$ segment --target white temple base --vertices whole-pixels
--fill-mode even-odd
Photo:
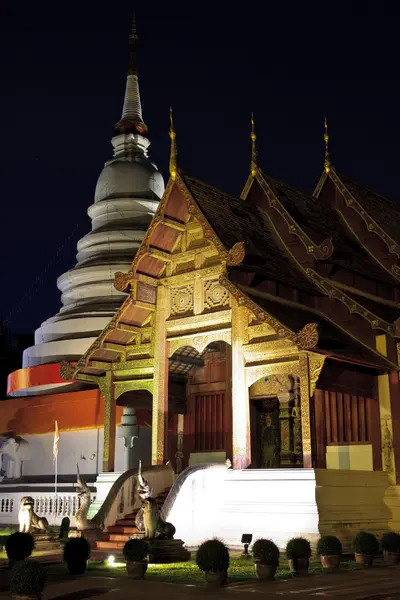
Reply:
[[[88,514],[88,519],[91,519],[97,513],[107,497],[114,483],[122,474],[122,472],[104,472],[98,474],[95,484],[96,490],[96,499],[91,505]]]
[[[391,514],[384,502],[385,492],[388,486],[387,475],[381,472],[299,469],[228,470],[219,468],[198,470],[188,475],[164,518],[176,526],[176,537],[185,540],[186,546],[195,547],[210,537],[219,537],[231,548],[242,548],[241,539],[243,533],[253,534],[253,541],[259,537],[271,538],[282,550],[291,537],[305,536],[314,544],[320,534],[334,534],[341,538],[346,550],[353,535],[362,528],[378,534],[387,529]]]

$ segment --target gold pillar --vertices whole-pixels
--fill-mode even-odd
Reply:
[[[152,412],[152,465],[159,465],[164,463],[165,455],[165,422],[168,409],[168,361],[166,331],[166,321],[169,311],[169,290],[163,286],[159,286],[157,293],[157,309],[155,312],[155,322],[153,330],[154,339],[153,342],[155,363],[154,361],[154,376]]]
[[[103,454],[103,472],[113,472],[115,468],[115,452],[116,430],[116,412],[115,389],[112,378],[112,373],[108,371],[99,383],[99,387],[104,401],[104,431]]]
[[[307,353],[299,355],[300,377],[300,395],[301,417],[302,450],[303,452],[303,468],[312,468],[311,439],[310,399],[310,386],[309,363],[309,358]]]
[[[245,363],[243,352],[243,346],[247,341],[248,311],[246,307],[240,306],[235,298],[231,296],[232,314],[232,427],[233,469],[243,469],[247,468],[251,461],[250,422],[249,394],[246,380]]]
[[[382,444],[382,469],[388,473],[389,479],[392,484],[396,484],[396,479],[395,458],[393,444],[393,421],[392,417],[389,373],[385,373],[377,376],[378,384],[378,390],[381,434]],[[387,356],[387,345],[386,334],[381,334],[376,336],[376,348],[382,355]]]

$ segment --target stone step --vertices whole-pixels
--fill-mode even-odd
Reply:
[[[126,527],[126,526],[131,527],[135,527],[135,520],[130,518],[123,518],[125,519],[118,520],[115,524],[115,526],[119,526]]]
[[[126,542],[124,541],[119,542],[105,541],[97,541],[96,544],[96,549],[101,550],[102,550],[124,549],[123,548]]]
[[[95,542],[94,546],[96,551],[121,551],[128,540],[132,537],[137,538],[135,537],[141,538],[144,534],[140,532],[135,525],[135,521],[138,510],[126,515],[123,519],[119,519],[113,526],[109,527],[103,535],[103,539]],[[166,489],[155,498],[158,508],[161,509],[170,490]],[[186,556],[182,550],[182,548],[175,553],[173,552],[177,560],[188,560],[182,556]],[[163,551],[160,547],[159,553],[163,555]],[[183,545],[181,541],[179,545]]]
[[[126,543],[130,538],[131,534],[105,534],[104,537],[103,541],[119,542],[123,542]]]
[[[138,529],[134,526],[119,526],[115,525],[113,526],[108,528],[107,530],[107,534],[130,534],[137,533]]]

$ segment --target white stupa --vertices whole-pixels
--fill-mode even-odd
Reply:
[[[96,185],[94,203],[88,209],[88,214],[92,221],[92,230],[77,243],[77,263],[75,267],[60,276],[56,282],[61,294],[62,307],[58,314],[45,321],[35,333],[35,345],[25,350],[23,357],[23,368],[58,362],[62,360],[75,361],[81,357],[114,315],[125,295],[116,291],[113,284],[115,271],[127,271],[149,225],[164,190],[164,181],[156,166],[149,160],[147,151],[150,144],[147,135],[147,128],[143,121],[136,64],[136,29],[133,23],[130,39],[130,57],[122,116],[116,127],[112,143],[114,150],[114,158],[105,164]]]

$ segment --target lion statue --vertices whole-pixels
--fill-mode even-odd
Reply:
[[[136,520],[136,525],[140,531],[144,531],[146,539],[151,539],[155,538],[162,539],[173,539],[176,530],[173,524],[165,521],[162,518],[155,499],[153,498],[149,498],[142,501],[142,506],[139,512],[141,511],[141,517],[138,512]]]
[[[30,533],[31,529],[42,531],[46,531],[48,528],[48,522],[46,518],[40,517],[35,513],[33,509],[34,505],[34,501],[32,497],[26,496],[21,498],[18,518],[19,520],[19,531],[23,533]]]

